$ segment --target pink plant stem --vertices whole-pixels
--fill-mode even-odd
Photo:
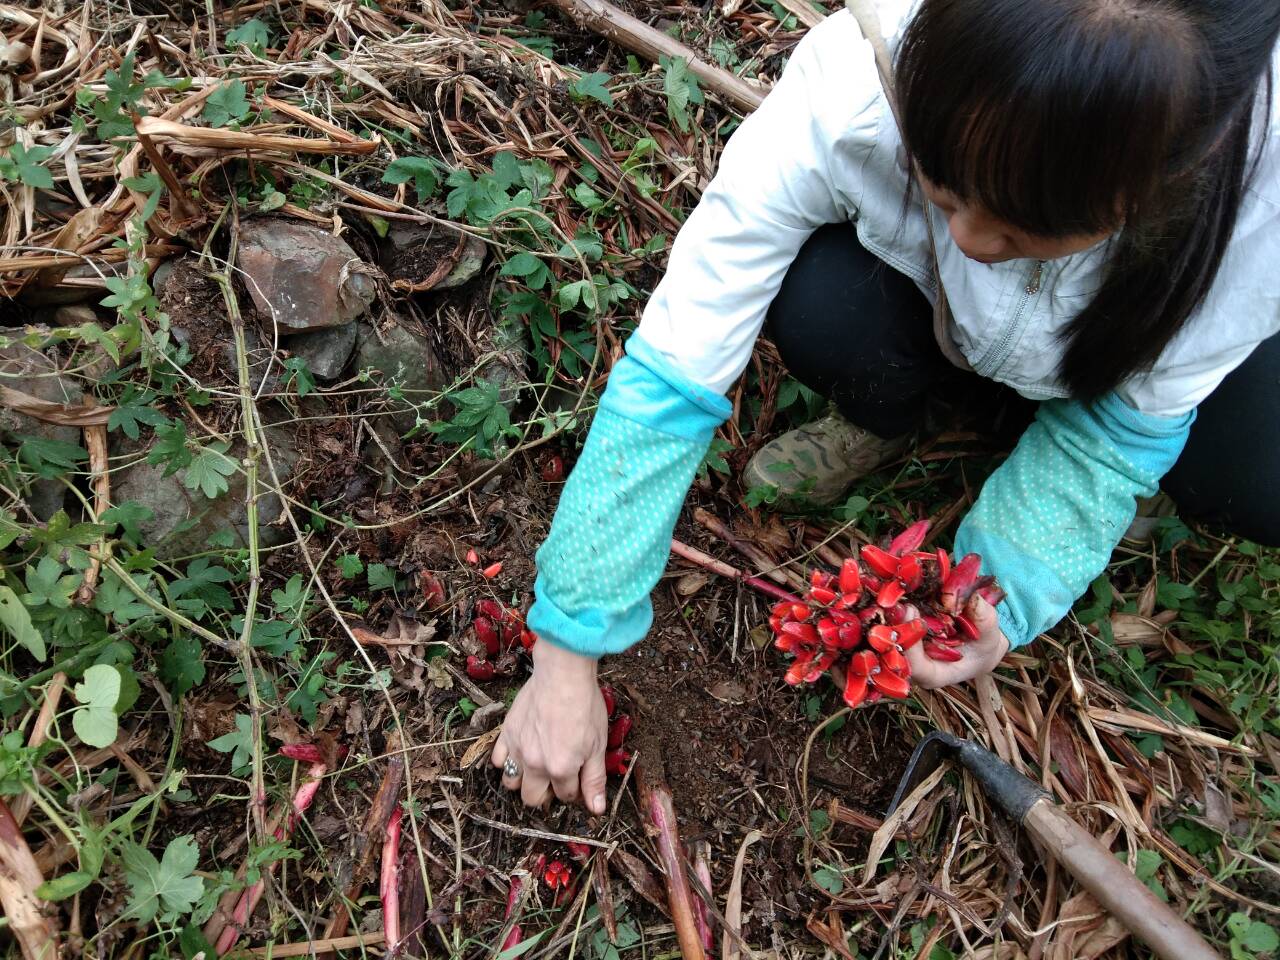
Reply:
[[[704,842],[694,843],[692,861],[694,874],[701,885],[706,895],[711,896],[712,887],[707,846]],[[706,902],[696,890],[692,899],[694,910],[694,919],[704,947],[710,953],[714,948],[713,934],[707,916]]]
[[[217,956],[226,953],[234,946],[265,891],[265,877],[244,890],[236,903],[231,920],[220,934],[215,946]],[[322,761],[311,764],[307,772],[308,779],[298,788],[292,800],[290,813],[283,823],[272,832],[275,839],[283,841],[288,837],[316,796],[328,765]],[[273,874],[279,862],[270,864],[267,871]]]
[[[392,813],[387,826],[383,845],[380,881],[380,895],[383,913],[387,955],[394,955],[401,941],[399,907],[399,851],[403,814],[403,806],[397,806]]]
[[[520,875],[514,874],[510,880],[504,922],[510,919],[518,901],[523,884]],[[505,951],[519,944],[523,938],[520,926],[517,922],[511,929],[502,944],[501,950]]]
[[[642,813],[646,823],[651,828],[658,861],[665,874],[669,911],[676,934],[679,950],[684,960],[704,960],[705,954],[701,937],[695,922],[691,892],[685,870],[685,859],[679,833],[678,823],[669,789],[661,777],[661,761],[651,758],[642,764],[636,764],[636,777],[640,792]]]
[[[777,600],[792,602],[801,602],[800,598],[769,581],[761,578],[744,574],[740,570],[714,558],[674,538],[671,543],[671,552],[694,564],[724,577],[740,580],[745,584]]]

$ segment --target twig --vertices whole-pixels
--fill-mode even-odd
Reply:
[[[106,427],[101,424],[85,425],[83,431],[88,453],[94,493],[93,517],[95,522],[110,505],[110,481]],[[75,603],[80,606],[87,606],[91,604],[96,593],[103,557],[109,555],[110,546],[104,535],[99,539],[96,552],[91,553],[90,563],[75,596]]]
[[[703,61],[687,46],[603,0],[552,0],[553,4],[579,25],[655,62],[661,57],[686,59],[691,72],[712,90],[720,94],[739,110],[749,113],[757,109],[764,99],[764,93],[733,74]]]
[[[395,955],[401,943],[399,872],[399,851],[403,806],[399,805],[393,811],[386,828],[386,834],[383,842],[379,892],[383,913],[384,930],[388,952]]]
[[[45,692],[42,706],[28,739],[27,747],[34,748],[41,746],[47,739],[49,725],[55,715],[64,692],[67,676],[65,672],[57,672]],[[31,796],[25,793],[13,799],[11,813],[16,823],[20,828],[32,806]]]

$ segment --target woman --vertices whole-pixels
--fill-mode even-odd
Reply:
[[[714,430],[731,412],[725,393],[744,368],[764,321],[792,372],[833,399],[838,413],[766,445],[748,467],[747,484],[774,484],[785,497],[833,503],[852,481],[897,455],[918,425],[930,387],[986,377],[1040,404],[1010,459],[991,475],[956,535],[958,552],[978,552],[1009,593],[997,610],[979,601],[970,611],[982,633],[957,664],[934,663],[912,649],[913,680],[934,687],[971,679],[1057,622],[1100,572],[1135,514],[1135,501],[1165,486],[1188,512],[1219,514],[1244,536],[1280,542],[1280,515],[1265,492],[1280,476],[1275,443],[1280,317],[1280,125],[1270,108],[1280,4],[1243,0],[922,0],[912,9],[888,10],[899,126],[858,23],[847,12],[832,16],[803,39],[776,88],[727,144],[716,177],[674,243],[668,269],[611,379],[542,549],[530,626],[539,636],[533,676],[517,696],[492,758],[531,806],[555,796],[604,812],[604,709],[596,690],[596,659],[640,642],[652,622],[649,593],[662,573],[676,516]]]

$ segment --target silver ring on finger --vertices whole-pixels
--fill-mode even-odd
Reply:
[[[504,763],[502,770],[504,777],[510,780],[518,779],[520,773],[520,767],[518,763],[514,758],[509,756]]]

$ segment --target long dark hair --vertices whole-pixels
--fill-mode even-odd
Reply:
[[[926,178],[1021,230],[1048,237],[1115,231],[1099,290],[1063,333],[1065,352],[1057,375],[1074,398],[1094,399],[1135,374],[1149,368],[1206,297],[1222,264],[1256,157],[1251,132],[1259,115],[1265,132],[1272,97],[1270,66],[1280,28],[1280,3],[1270,0],[923,0],[896,54],[895,75],[907,148]]]

